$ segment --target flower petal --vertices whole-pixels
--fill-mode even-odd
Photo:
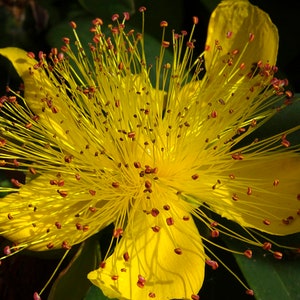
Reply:
[[[105,214],[100,210],[95,212],[89,210],[91,202],[91,196],[86,192],[77,190],[74,193],[74,184],[76,184],[76,179],[71,175],[69,179],[65,174],[64,179],[66,183],[60,187],[57,185],[49,184],[49,178],[56,178],[50,174],[37,177],[25,184],[19,189],[1,199],[0,206],[0,231],[3,236],[17,244],[21,248],[27,248],[31,250],[39,251],[70,246],[81,242],[97,232],[109,224],[113,221],[112,212]],[[95,217],[96,222],[90,222],[91,216]],[[97,205],[101,205],[102,201],[98,201]]]
[[[272,22],[268,14],[267,14],[256,6],[251,5],[248,0],[226,0],[221,2],[212,14],[210,19],[206,44],[205,63],[208,71],[217,74],[224,66],[224,61],[227,62],[230,57],[240,55],[237,60],[238,64],[244,63],[248,71],[259,61],[273,65],[275,64],[277,55],[279,38],[276,26]],[[254,35],[254,40],[249,42],[251,39],[250,34]],[[234,51],[238,51],[237,55]]]
[[[224,189],[216,191],[222,199],[215,203],[209,203],[213,208],[224,217],[234,221],[245,227],[251,227],[266,232],[277,235],[284,235],[299,232],[300,224],[300,217],[299,213],[300,203],[300,158],[292,155],[289,158],[286,152],[286,157],[276,155],[265,158],[249,161],[237,161],[233,168],[228,170],[228,174],[231,179],[224,183]]]
[[[197,294],[202,284],[204,276],[204,251],[198,231],[191,217],[187,220],[182,216],[186,216],[183,211],[175,208],[172,215],[169,211],[164,210],[160,212],[158,216],[154,217],[141,211],[137,211],[131,215],[131,219],[124,234],[119,243],[116,247],[113,254],[105,261],[105,267],[89,273],[88,278],[104,292],[109,297],[121,299],[129,299],[134,300],[151,298],[155,296],[156,299],[183,299],[190,298],[192,294]]]
[[[39,127],[45,127],[44,133],[61,140],[70,151],[74,150],[74,145],[79,144],[86,145],[86,141],[84,137],[76,131],[78,124],[75,119],[73,110],[70,106],[71,102],[63,86],[51,72],[50,70],[47,75],[45,70],[41,67],[34,67],[39,65],[35,59],[29,57],[26,51],[18,48],[9,47],[0,49],[0,54],[9,59],[24,83],[25,88],[24,97],[26,104],[30,109],[30,114],[35,114],[38,118]]]

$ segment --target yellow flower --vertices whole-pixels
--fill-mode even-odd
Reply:
[[[238,235],[214,221],[208,211],[213,211],[243,226],[274,234],[282,235],[299,232],[300,159],[295,146],[290,145],[287,135],[300,127],[261,140],[256,139],[255,131],[286,105],[277,101],[291,94],[283,91],[286,81],[274,78],[278,41],[277,29],[265,13],[245,0],[222,2],[213,13],[209,24],[207,44],[204,54],[193,61],[194,40],[191,33],[185,48],[186,35],[174,33],[172,42],[162,40],[161,51],[154,67],[148,66],[143,48],[148,46],[142,35],[126,30],[125,25],[128,15],[122,20],[115,14],[110,37],[103,35],[101,18],[93,21],[93,37],[87,53],[77,36],[75,22],[70,22],[75,34],[77,50],[73,51],[70,40],[65,37],[61,54],[54,48],[48,57],[40,51],[37,61],[32,54],[16,48],[1,49],[0,53],[9,59],[24,82],[25,91],[1,98],[0,135],[0,161],[2,170],[22,170],[26,175],[26,185],[16,178],[12,179],[13,188],[2,187],[0,191],[10,192],[0,203],[0,233],[17,244],[6,248],[7,257],[25,248],[40,251],[56,248],[69,249],[73,245],[81,242],[108,225],[114,223],[111,246],[99,269],[88,274],[88,278],[108,296],[121,299],[196,299],[203,281],[205,263],[215,269],[219,265],[209,248],[204,252],[203,240],[212,243],[210,239],[200,236],[193,219],[198,219],[210,230],[212,236],[229,235],[272,252],[269,242],[263,243],[252,235],[252,239]],[[173,61],[164,62],[164,52],[167,47],[173,47]],[[148,76],[154,71],[157,81],[152,85]],[[204,55],[206,72],[202,80],[203,59]],[[163,33],[168,23],[162,21]],[[251,256],[251,251],[245,251],[245,256]],[[146,8],[140,8],[142,15]]]

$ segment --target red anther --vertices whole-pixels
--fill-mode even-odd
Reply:
[[[145,12],[147,10],[145,6],[141,6],[138,10],[140,11],[138,12]]]
[[[200,296],[198,295],[192,294],[191,297],[192,300],[199,300],[200,298]]]
[[[246,294],[250,296],[254,296],[254,291],[250,289],[247,289],[245,292]]]
[[[51,54],[56,56],[58,53],[58,52],[57,48],[51,48]]]
[[[214,221],[213,220],[210,224],[211,227],[217,227],[218,226],[218,222]]]
[[[212,238],[216,238],[219,237],[220,233],[219,234],[219,230],[215,230],[217,229],[211,231],[211,236]]]
[[[97,24],[98,26],[101,25],[99,26],[103,25],[103,20],[99,18],[95,18],[92,22],[92,24],[96,26]]]
[[[137,284],[138,287],[143,288],[144,287],[146,282],[145,278],[141,275],[138,275],[138,279]]]
[[[93,213],[97,211],[97,208],[95,207],[89,207],[89,211]]]
[[[101,261],[99,265],[100,268],[104,269],[106,265],[106,262],[105,261]]]
[[[94,190],[89,190],[89,192],[91,196],[95,196],[96,195],[96,191]]]
[[[175,248],[174,251],[177,255],[181,255],[183,253],[181,248]]]
[[[263,220],[263,223],[266,225],[270,225],[271,223],[268,219],[264,219],[266,220]]]
[[[300,202],[300,193],[296,195],[298,196],[296,197],[298,201],[299,200]]]
[[[16,187],[20,188],[22,185],[17,179],[12,178],[11,181],[12,184]]]
[[[170,46],[170,42],[166,41],[162,41],[162,47],[167,48]]]
[[[174,219],[171,217],[170,217],[166,219],[166,222],[168,226],[174,225]]]
[[[77,230],[82,230],[83,228],[83,227],[80,223],[76,223],[76,225],[75,225]]]
[[[211,49],[210,45],[205,45],[205,51],[209,51]]]
[[[239,198],[237,194],[233,194],[232,196],[232,200],[237,201],[239,200]]]
[[[64,198],[67,197],[68,193],[67,191],[59,190],[56,191],[60,194],[60,196]]]
[[[20,165],[20,163],[15,159],[14,158],[13,162],[16,167],[19,167]]]
[[[115,21],[119,19],[119,15],[117,14],[113,14],[111,19],[113,20],[111,21]]]
[[[253,127],[255,127],[257,125],[257,121],[254,119],[252,120],[251,121],[250,126]]]
[[[156,208],[152,208],[151,210],[151,214],[153,217],[157,217],[159,213],[159,210]]]
[[[159,168],[155,167],[151,169],[151,173],[153,174],[157,174],[158,170],[158,169]]]
[[[126,262],[128,262],[130,257],[129,256],[128,252],[127,252],[123,254],[123,257]]]
[[[72,28],[75,29],[77,28],[77,24],[73,21],[72,21],[69,23]]]
[[[130,138],[131,138],[131,139],[135,137],[136,133],[134,132],[130,132],[126,135]]]
[[[119,182],[112,182],[112,186],[115,188],[119,188],[120,185]]]
[[[194,49],[195,47],[194,43],[192,41],[188,41],[186,44],[187,47],[191,49]]]
[[[192,20],[193,18],[193,24],[197,25],[199,21],[199,18],[197,16],[193,16]]]
[[[10,246],[5,246],[3,250],[4,254],[6,255],[10,255],[11,254],[11,250]]]
[[[111,275],[111,279],[115,281],[116,280],[118,280],[119,276],[117,275],[113,275],[112,277]]]
[[[0,139],[0,147],[2,147],[6,145],[6,140],[1,138]]]
[[[285,91],[285,94],[288,99],[292,98],[293,96],[293,92],[289,90]]]
[[[144,186],[148,189],[150,189],[152,187],[152,183],[148,180],[146,180]]]
[[[7,215],[9,220],[12,220],[13,218],[13,217],[9,212],[8,215]]]
[[[284,139],[281,141],[281,145],[287,148],[288,147],[290,146],[290,142],[288,140]]]
[[[26,125],[25,123],[25,128],[30,129],[32,127],[32,123],[27,123]]]
[[[41,298],[37,292],[34,292],[33,296],[33,300],[41,300]]]
[[[70,44],[70,39],[66,37],[65,37],[61,40],[66,44]]]
[[[156,225],[156,226],[151,227],[153,231],[157,233],[158,232],[160,231],[160,227]]]
[[[194,180],[197,180],[199,177],[199,175],[197,174],[195,174],[190,177]]]
[[[244,62],[240,64],[240,68],[242,71],[245,67],[245,63]]]
[[[252,252],[249,248],[248,250],[245,250],[243,254],[245,254],[243,255],[250,259],[251,257],[252,259]]]
[[[35,58],[35,54],[32,52],[28,52],[27,55],[28,57],[34,59]]]
[[[151,298],[155,298],[156,297],[155,293],[151,292],[147,295]]]
[[[234,55],[238,54],[239,52],[239,50],[237,49],[233,49],[235,50],[232,50],[231,54]]]
[[[164,210],[168,210],[166,211],[170,210],[170,206],[167,204],[163,206]]]
[[[89,229],[89,225],[83,225],[82,230],[83,232],[87,232]]]
[[[212,260],[205,260],[205,263],[210,266],[213,270],[216,270],[219,266],[217,262]]]
[[[62,248],[66,250],[70,250],[71,249],[71,245],[68,245],[70,244],[66,241],[63,241],[62,244]]]
[[[247,189],[247,195],[252,195],[252,190],[249,186]]]
[[[183,220],[186,221],[190,220],[190,217],[188,216],[183,216]]]
[[[57,229],[61,229],[62,226],[60,222],[55,222],[55,225]]]
[[[283,256],[283,254],[281,252],[277,251],[276,250],[273,254],[274,258],[279,259],[277,260],[281,260]]]
[[[121,228],[116,228],[115,230],[114,228],[113,235],[114,238],[119,238],[123,233],[123,229]]]
[[[227,39],[228,38],[231,38],[233,33],[230,31],[229,30],[226,34]]]
[[[217,116],[217,112],[216,111],[212,111],[211,113],[211,117],[214,118],[218,117]]]
[[[272,248],[272,244],[269,242],[264,242],[262,249],[263,247],[263,249],[268,251],[269,250]]]
[[[52,249],[54,246],[55,245],[51,242],[47,244],[47,248],[50,249]]]
[[[130,19],[130,16],[129,12],[123,12],[124,19],[126,20],[126,21]]]
[[[253,35],[255,34],[251,33],[249,35],[249,42],[252,42],[253,41],[255,36]]]
[[[229,59],[227,62],[228,65],[231,66],[233,65],[233,59]]]
[[[277,179],[276,178],[273,182],[273,186],[276,187],[279,185],[279,180]]]
[[[189,33],[185,30],[181,30],[181,34],[184,36],[185,36]]]
[[[17,101],[17,100],[16,96],[9,96],[8,99],[9,102],[12,103],[16,103]]]
[[[234,153],[233,155],[232,153],[232,158],[235,160],[243,160],[244,159],[243,155],[240,154],[242,153]]]
[[[58,180],[57,183],[58,186],[64,186],[64,180]]]
[[[139,162],[134,162],[134,167],[137,168],[141,168],[141,163]]]
[[[168,22],[166,21],[161,21],[160,23],[160,27],[167,27],[168,26]]]

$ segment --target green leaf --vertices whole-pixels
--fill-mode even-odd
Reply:
[[[263,300],[270,299],[274,300],[293,299],[293,300],[300,299],[300,272],[299,274],[300,266],[299,253],[294,253],[291,251],[285,251],[282,260],[276,260],[272,254],[261,249],[253,248],[253,256],[250,260],[242,255],[235,255],[236,260],[251,289],[254,290],[256,300]],[[278,240],[282,244],[291,244],[296,246],[300,244],[300,234],[297,234],[279,238],[278,237],[272,238]],[[226,244],[232,249],[238,249],[240,242],[235,240],[226,240]]]
[[[208,10],[208,11],[212,12],[221,1],[222,0],[200,0],[200,1]]]
[[[89,290],[84,299],[85,300],[118,300],[116,299],[107,298],[98,287],[94,286],[91,286]]]
[[[121,15],[124,12],[129,12],[130,14],[134,13],[135,9],[134,1],[132,0],[119,0],[115,1],[109,0],[79,0],[79,2],[85,9],[91,13],[96,16],[106,17],[110,17],[114,14],[117,13]]]
[[[100,260],[100,248],[97,236],[94,236],[82,243],[82,244],[77,252],[65,270],[62,271],[54,283],[52,287],[49,295],[48,300],[66,300],[64,299],[80,300],[84,297],[91,284],[87,278],[87,274],[98,267]]]

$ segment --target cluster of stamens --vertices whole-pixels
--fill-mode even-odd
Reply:
[[[11,178],[12,188],[2,188],[4,192],[19,193],[23,203],[6,203],[7,217],[0,221],[3,235],[10,237],[22,229],[35,233],[19,239],[18,244],[5,247],[2,260],[25,248],[40,250],[59,248],[68,250],[114,221],[111,245],[120,243],[129,226],[126,222],[132,211],[142,211],[146,218],[151,217],[151,225],[140,230],[150,230],[159,235],[162,227],[171,232],[175,227],[184,232],[177,222],[176,209],[184,207],[187,213],[179,217],[185,222],[192,222],[192,216],[203,222],[210,232],[210,237],[203,236],[207,253],[202,255],[206,265],[216,270],[221,262],[209,249],[210,244],[223,248],[214,241],[221,236],[235,237],[241,241],[268,251],[277,259],[282,259],[282,253],[272,249],[271,241],[258,239],[252,231],[245,228],[245,236],[238,234],[208,217],[207,210],[220,212],[224,208],[222,202],[227,201],[230,210],[234,207],[237,214],[252,213],[253,203],[247,199],[255,197],[259,191],[254,182],[250,183],[229,170],[238,163],[255,161],[260,151],[264,155],[274,150],[291,147],[286,134],[281,134],[265,140],[256,139],[247,146],[237,147],[241,141],[273,115],[291,102],[292,92],[284,90],[288,82],[274,77],[277,68],[264,62],[257,62],[249,69],[240,55],[256,39],[252,32],[244,49],[233,49],[222,63],[218,74],[210,86],[207,79],[199,81],[199,75],[203,69],[203,53],[194,62],[193,55],[195,44],[193,32],[198,19],[194,16],[192,33],[188,36],[187,32],[173,33],[172,42],[165,40],[166,21],[161,22],[163,33],[160,52],[155,65],[156,82],[152,85],[147,75],[153,70],[139,49],[144,47],[144,34],[126,31],[125,23],[129,18],[129,14],[125,12],[122,22],[119,15],[113,15],[112,20],[115,25],[109,25],[112,37],[106,37],[102,31],[103,20],[96,18],[91,29],[93,36],[87,54],[77,35],[75,22],[70,23],[75,35],[76,52],[72,50],[70,38],[64,37],[61,52],[54,48],[48,56],[41,51],[36,58],[32,52],[27,53],[34,63],[28,73],[40,88],[35,95],[38,107],[30,109],[21,93],[10,91],[11,95],[0,98],[1,119],[0,136],[0,166],[4,169],[25,172],[28,179],[32,179],[32,191],[26,191],[26,199],[21,194],[26,185],[17,178]],[[256,217],[267,227],[272,225],[266,207],[262,203]],[[145,289],[148,283],[148,274],[136,274],[138,288]],[[215,51],[213,64],[217,63],[223,47],[217,40],[213,48],[205,51]],[[174,62],[163,63],[165,50],[173,46]],[[269,108],[278,100],[269,97],[274,95],[286,97],[285,103],[274,110]],[[281,220],[288,227],[300,214],[299,210]],[[251,258],[253,249],[247,248],[243,251],[225,250]],[[174,241],[174,255],[185,255],[183,248]],[[111,280],[116,283],[126,270],[125,266],[118,274],[111,274]],[[132,254],[128,251],[122,254],[124,263],[129,264]],[[241,90],[235,89],[233,82],[237,77],[242,81]],[[276,189],[281,179],[275,178],[270,184]],[[148,293],[149,298],[156,298],[155,283],[152,291]],[[248,295],[253,295],[253,291],[237,278],[245,288]],[[47,187],[38,181],[40,176],[47,179]],[[108,253],[99,267],[105,270]],[[172,203],[159,199],[167,196],[172,199]],[[190,299],[198,300],[200,296],[193,294]],[[9,120],[10,115],[19,116],[13,121]],[[228,31],[227,38],[233,38],[233,33]],[[139,10],[143,15],[147,8],[143,7]],[[251,99],[252,106],[244,110]],[[73,67],[70,61],[74,62],[78,70]],[[300,201],[300,193],[294,196]],[[26,103],[23,108],[18,102]]]

